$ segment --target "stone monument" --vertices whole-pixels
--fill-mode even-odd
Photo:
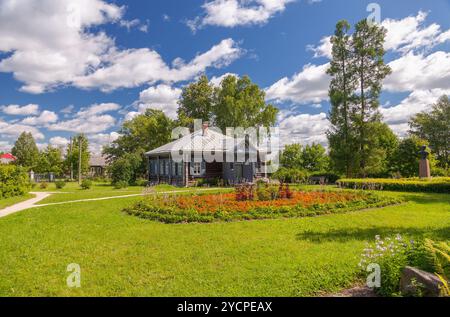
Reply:
[[[422,146],[422,147],[420,152],[421,156],[419,167],[419,177],[422,178],[429,178],[431,177],[430,164],[428,159],[429,153],[427,150],[427,146]]]

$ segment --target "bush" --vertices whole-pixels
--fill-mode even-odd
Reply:
[[[310,180],[312,176],[313,177],[317,177],[324,178],[326,184],[335,184],[340,178],[340,176],[336,174],[332,173],[314,173],[310,175]]]
[[[83,179],[85,180],[82,180],[82,182],[80,186],[83,190],[87,190],[91,188],[92,186],[92,181],[87,179]]]
[[[403,179],[341,179],[337,181],[338,187],[344,188],[370,190],[383,190],[409,192],[421,192],[444,193],[450,193],[450,178],[446,177],[441,178],[434,178],[430,180],[421,180],[417,178]]]
[[[123,189],[128,187],[130,185],[127,182],[123,181],[119,181],[115,183],[114,186],[115,189]]]
[[[30,190],[31,186],[27,172],[22,168],[17,166],[11,165],[0,165],[0,199],[7,198],[24,195]]]
[[[375,289],[377,293],[383,296],[391,296],[406,295],[421,296],[419,288],[417,294],[400,294],[400,281],[403,269],[407,266],[412,266],[431,273],[439,274],[444,280],[448,279],[450,260],[450,248],[448,244],[444,242],[437,243],[428,239],[421,241],[409,241],[400,235],[393,237],[388,237],[383,240],[379,235],[375,237],[376,241],[366,247],[359,265],[365,275],[368,264],[374,263],[379,265],[381,270],[381,281],[380,288]]]
[[[57,189],[62,189],[66,186],[66,182],[62,181],[57,181],[56,180],[55,185]]]
[[[274,173],[272,177],[275,179],[277,179],[281,182],[286,183],[305,183],[308,179],[308,173],[305,171],[299,169],[291,168],[287,168],[281,167],[283,168],[278,169],[278,171]]]
[[[44,182],[42,182],[42,184],[41,182],[39,186],[40,188],[41,189],[47,189],[48,187],[48,183]]]
[[[134,184],[135,186],[146,187],[148,185],[149,181],[145,179],[137,179]]]

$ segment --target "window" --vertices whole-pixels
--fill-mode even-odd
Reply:
[[[202,164],[200,163],[193,163],[192,165],[191,172],[192,170],[192,175],[196,176],[200,176],[202,173]]]
[[[173,176],[177,176],[178,174],[178,163],[172,162],[172,174]]]
[[[185,164],[181,163],[178,163],[178,175],[181,176],[183,175],[183,165]]]
[[[164,167],[165,169],[164,165],[165,165],[163,160],[160,160],[159,169],[159,175],[164,175]]]

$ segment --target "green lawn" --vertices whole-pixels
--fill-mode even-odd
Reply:
[[[25,211],[0,219],[0,296],[306,296],[335,292],[357,283],[357,263],[366,241],[372,241],[376,234],[389,235],[396,233],[450,240],[450,195],[410,193],[385,193],[407,199],[409,203],[380,209],[310,218],[255,221],[227,223],[169,225],[144,220],[124,214],[121,209],[140,198],[130,198],[44,207]],[[82,288],[70,290],[66,285],[66,266],[71,263],[78,263],[81,267]]]
[[[34,195],[30,194],[25,194],[27,195],[13,197],[4,199],[0,199],[0,210],[21,202],[28,200],[35,197]]]

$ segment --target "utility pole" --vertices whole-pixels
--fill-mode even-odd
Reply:
[[[81,184],[81,169],[82,163],[81,159],[82,155],[82,137],[80,134],[79,139],[79,153],[78,175],[78,182],[80,186]]]
[[[70,179],[72,182],[74,178],[73,171],[73,154],[72,156],[73,148],[73,139],[74,138],[70,137],[70,144],[69,151],[70,167]]]

